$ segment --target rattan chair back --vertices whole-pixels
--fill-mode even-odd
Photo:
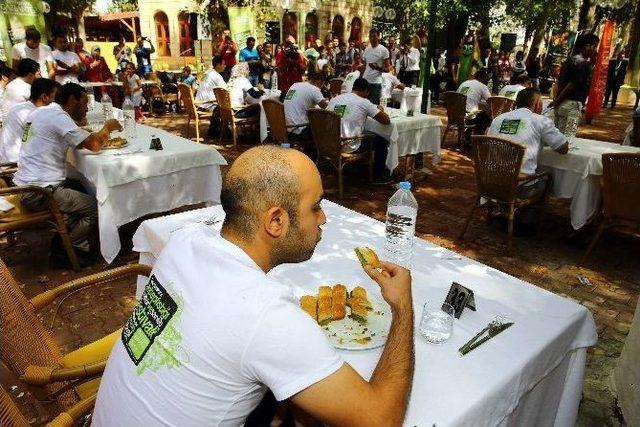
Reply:
[[[605,219],[618,220],[623,220],[635,222],[640,222],[640,179],[640,153],[610,153],[602,155],[603,171],[603,214]]]
[[[4,427],[30,427],[29,423],[20,411],[9,395],[4,389],[3,387],[0,387],[0,425]]]
[[[285,117],[284,104],[275,99],[268,98],[262,101],[262,106],[269,126],[270,132],[274,142],[281,143],[288,140],[288,136]]]
[[[222,88],[214,88],[214,92],[218,106],[221,118],[224,120],[231,121],[234,119],[234,114],[231,103],[230,92],[228,89]]]
[[[463,94],[451,91],[449,91],[442,94],[447,112],[448,124],[458,125],[464,128],[464,124],[466,112],[466,106],[467,96]]]
[[[335,78],[330,80],[329,85],[331,98],[341,94],[342,89],[343,79]]]
[[[492,136],[472,136],[474,166],[479,196],[507,203],[513,201],[516,197],[518,179],[525,151],[525,146],[506,139]]]
[[[196,118],[197,113],[196,112],[196,108],[194,102],[193,92],[191,87],[183,83],[178,83],[178,89],[180,96],[182,102],[185,110],[189,118],[193,119]]]
[[[499,115],[512,110],[514,104],[514,100],[506,97],[500,96],[492,96],[488,98],[488,104],[490,111],[492,120],[496,118]]]
[[[633,146],[640,147],[640,115],[634,115],[633,120],[633,127],[631,137],[631,145]]]
[[[342,151],[341,142],[341,130],[340,123],[341,119],[339,115],[332,111],[317,108],[313,108],[306,111],[309,121],[314,142],[315,142],[319,157],[338,159],[341,155]]]
[[[57,366],[62,356],[60,350],[50,331],[45,328],[38,318],[33,307],[27,299],[12,276],[9,270],[2,260],[0,260],[0,290],[2,297],[0,301],[0,310],[2,327],[0,327],[0,358],[9,368],[13,372],[18,376],[23,374],[29,365],[48,366]]]

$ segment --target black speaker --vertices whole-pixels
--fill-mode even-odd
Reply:
[[[265,34],[266,42],[273,44],[280,44],[280,21],[266,21],[265,24]]]
[[[198,40],[199,38],[198,25],[198,14],[196,13],[190,13],[189,16],[189,22],[190,38],[193,40]]]
[[[515,47],[516,44],[517,34],[513,33],[503,33],[501,36],[500,50],[502,50],[508,53],[512,52]]]

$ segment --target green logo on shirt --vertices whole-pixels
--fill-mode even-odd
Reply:
[[[144,290],[142,297],[123,329],[121,337],[125,348],[131,359],[137,367],[137,374],[141,375],[147,368],[156,371],[162,367],[172,368],[181,366],[182,362],[180,355],[182,351],[180,344],[182,337],[175,324],[182,314],[182,300],[177,296],[172,296],[158,281],[152,274]]]
[[[506,91],[504,96],[511,99],[515,99],[516,92],[514,91]]]
[[[348,110],[346,105],[336,105],[333,110],[334,112],[340,116],[340,118],[343,118],[347,113],[348,115]]]
[[[499,131],[499,133],[511,135],[517,134],[521,127],[521,122],[523,122],[519,119],[515,119],[513,120],[504,120],[501,125]]]
[[[33,135],[32,123],[31,122],[27,122],[23,130],[23,131],[21,139],[23,143],[27,142]]]
[[[296,93],[296,90],[290,89],[287,93],[285,97],[285,100],[290,100],[294,98]]]
[[[461,87],[458,92],[465,95],[469,92],[470,88],[471,87],[467,86],[465,87]]]

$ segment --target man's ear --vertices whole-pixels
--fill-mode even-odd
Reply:
[[[280,207],[272,207],[263,214],[262,221],[263,228],[267,234],[273,238],[278,238],[285,234],[289,225],[289,217],[287,211]]]

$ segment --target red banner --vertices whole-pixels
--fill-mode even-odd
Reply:
[[[591,82],[586,108],[585,119],[588,124],[598,115],[601,110],[605,92],[607,76],[607,72],[610,55],[612,38],[615,24],[610,20],[605,21],[603,32],[601,38]]]

